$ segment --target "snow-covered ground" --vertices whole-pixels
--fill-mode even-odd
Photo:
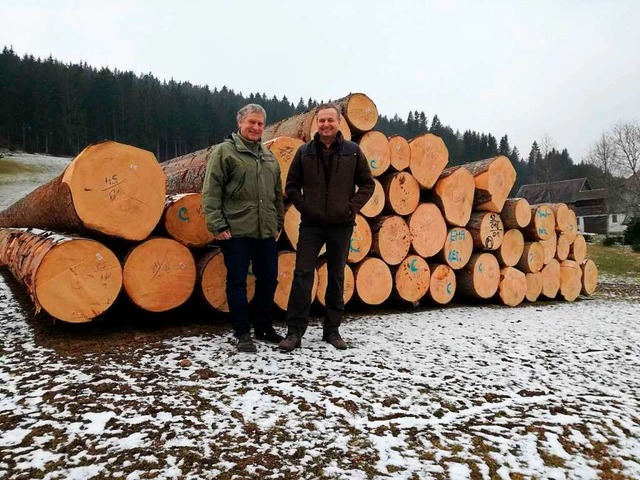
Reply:
[[[592,298],[570,303],[545,302],[509,308],[486,305],[418,309],[404,312],[372,310],[350,313],[342,329],[351,349],[339,352],[322,341],[318,323],[308,330],[302,349],[286,354],[260,343],[258,355],[236,354],[228,327],[178,316],[166,326],[128,328],[125,321],[73,326],[55,325],[45,316],[33,317],[16,284],[0,275],[0,478],[25,479],[153,478],[158,479],[445,479],[640,479],[640,301],[637,285],[619,284]]]

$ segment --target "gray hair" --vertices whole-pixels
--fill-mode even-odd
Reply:
[[[259,113],[263,115],[265,123],[267,118],[265,109],[261,105],[257,104],[247,104],[238,111],[236,117],[238,125],[244,118],[244,117],[252,113]]]

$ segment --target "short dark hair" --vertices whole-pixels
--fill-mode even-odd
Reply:
[[[341,115],[341,111],[340,107],[336,104],[331,102],[330,102],[319,104],[315,111],[318,112],[321,110],[330,109],[334,109],[338,114],[338,119],[340,119]]]

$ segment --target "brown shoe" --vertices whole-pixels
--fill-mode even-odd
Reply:
[[[348,344],[344,341],[338,331],[331,331],[333,332],[326,333],[323,337],[323,341],[330,343],[334,347],[339,350],[344,350],[348,348]]]
[[[301,344],[301,338],[296,334],[298,333],[289,332],[285,338],[278,344],[278,349],[285,351],[292,351],[296,348],[300,348]]]

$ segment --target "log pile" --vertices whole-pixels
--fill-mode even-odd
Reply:
[[[578,233],[575,213],[564,204],[530,205],[525,199],[507,198],[515,182],[515,170],[507,157],[498,156],[447,169],[448,151],[442,139],[428,132],[410,140],[397,135],[389,137],[376,130],[377,108],[365,94],[352,94],[336,102],[341,110],[343,136],[359,143],[368,160],[376,183],[374,195],[356,217],[344,278],[344,301],[377,306],[391,299],[412,304],[445,305],[454,299],[495,302],[509,307],[546,298],[573,301],[580,295],[593,295],[597,285],[597,267],[587,256],[585,238]],[[0,227],[38,227],[62,232],[66,235],[11,228],[0,229],[0,265],[7,266],[26,286],[37,308],[67,322],[88,321],[105,311],[120,293],[140,308],[154,312],[170,310],[184,303],[192,294],[216,312],[227,312],[225,258],[204,223],[200,194],[208,159],[215,146],[158,164],[151,153],[113,142],[105,142],[87,147],[61,176],[0,213]],[[297,149],[317,131],[315,109],[266,127],[263,138],[281,166],[283,187],[290,164]],[[300,215],[293,205],[285,205],[284,231],[279,240],[279,283],[273,303],[286,311],[295,262]],[[324,306],[327,284],[327,268],[322,254],[317,267],[312,298]],[[109,248],[109,237],[128,240],[128,248],[117,257]],[[246,292],[250,302],[255,292],[255,278],[249,269]]]

